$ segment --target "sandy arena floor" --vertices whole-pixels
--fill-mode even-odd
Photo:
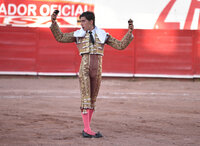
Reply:
[[[78,78],[62,77],[58,78],[52,77],[10,77],[0,76],[0,146],[44,146],[87,146],[111,146],[109,145],[118,146],[200,146],[200,81],[186,80],[158,79],[149,79],[111,78],[103,78],[102,84],[97,102],[97,106],[92,121],[91,126],[94,131],[100,131],[105,137],[98,139],[88,139],[82,138],[81,133],[83,129],[83,125],[79,109],[80,101],[79,83]]]

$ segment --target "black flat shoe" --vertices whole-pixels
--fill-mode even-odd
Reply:
[[[95,138],[100,138],[104,136],[99,132],[98,131],[95,135],[91,135]]]
[[[95,135],[91,135],[87,133],[83,130],[82,132],[82,136],[85,138],[100,138],[104,136],[99,132],[98,131]]]
[[[92,138],[92,135],[88,134],[83,130],[82,132],[82,136],[85,138]]]

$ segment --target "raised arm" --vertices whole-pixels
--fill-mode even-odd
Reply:
[[[73,35],[74,32],[68,33],[62,33],[56,21],[57,14],[55,12],[51,15],[51,19],[52,23],[50,27],[51,30],[55,38],[58,42],[65,43],[71,43],[76,41],[76,39]]]
[[[109,36],[107,41],[106,42],[107,44],[116,49],[121,50],[125,49],[130,43],[133,39],[133,33],[132,35],[133,28],[133,24],[132,20],[129,20],[128,23],[129,23],[129,27],[128,27],[129,29],[125,36],[121,39],[123,40],[118,40],[110,35]]]

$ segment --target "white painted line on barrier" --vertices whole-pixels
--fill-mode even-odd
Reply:
[[[105,77],[134,77],[134,74],[124,73],[102,73],[102,76]]]
[[[200,75],[194,75],[194,78],[200,78]]]
[[[15,71],[17,72],[10,71],[12,72],[8,71],[0,71],[0,75],[35,75],[33,76],[37,75],[37,72],[21,72]]]
[[[62,73],[48,72],[38,72],[38,75],[45,76],[75,76],[78,74],[74,73]]]
[[[194,78],[194,75],[174,75],[160,74],[134,74],[135,77],[148,77],[152,78],[150,77],[157,78],[185,78],[190,79]]]
[[[157,78],[185,78],[187,79],[200,78],[200,75],[175,75],[159,74],[139,74],[123,73],[102,73],[102,76],[105,77],[140,77]],[[15,71],[17,72],[9,71],[0,71],[0,75],[32,75],[37,76],[35,75],[46,76],[78,76],[79,73],[61,73],[57,72],[59,73],[51,72],[25,72]]]

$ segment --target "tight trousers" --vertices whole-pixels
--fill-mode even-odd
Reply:
[[[87,109],[95,109],[95,104],[99,90],[101,82],[102,64],[102,57],[101,55],[93,54],[84,54],[83,53],[82,58],[79,71],[80,93],[81,91],[81,105],[80,107],[83,113],[87,114]]]

